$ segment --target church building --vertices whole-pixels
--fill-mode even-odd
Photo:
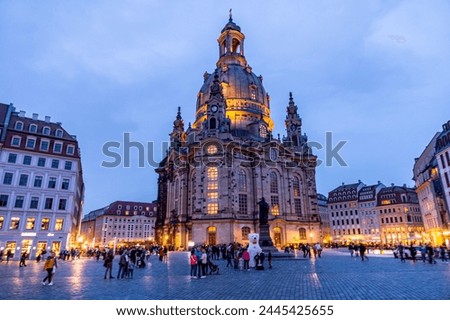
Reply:
[[[315,176],[317,158],[308,146],[306,134],[302,134],[302,121],[291,92],[287,101],[285,125],[286,132],[283,138],[273,136],[274,123],[270,114],[270,98],[264,89],[262,76],[257,76],[247,62],[244,52],[245,36],[230,14],[229,20],[221,31],[218,39],[219,57],[214,71],[203,75],[203,85],[198,93],[194,121],[186,126],[179,107],[170,137],[170,148],[156,170],[158,177],[158,203],[155,239],[158,243],[184,249],[193,244],[218,244],[234,242],[248,243],[248,233],[258,233],[260,222],[259,203],[264,199],[269,205],[268,221],[271,238],[275,246],[280,247],[290,244],[321,242],[321,234]]]

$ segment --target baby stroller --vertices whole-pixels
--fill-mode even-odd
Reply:
[[[219,274],[219,267],[210,260],[208,258],[208,264],[209,272],[210,276],[212,274]]]

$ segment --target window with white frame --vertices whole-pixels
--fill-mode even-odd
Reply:
[[[36,144],[36,139],[34,138],[27,138],[26,144],[26,148],[30,149],[34,149]]]
[[[21,137],[17,136],[13,136],[11,140],[11,145],[14,146],[19,147],[21,142]]]

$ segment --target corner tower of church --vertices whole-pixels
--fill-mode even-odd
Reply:
[[[301,133],[302,122],[291,92],[286,110],[286,136],[282,139],[273,137],[274,123],[270,116],[269,97],[262,84],[262,76],[255,76],[244,55],[245,37],[240,28],[233,20],[230,13],[229,20],[221,31],[218,39],[219,55],[215,70],[211,73],[205,72],[203,84],[198,94],[194,122],[185,130],[179,107],[170,136],[171,143],[167,154],[156,170],[158,177],[158,206],[156,226],[156,242],[175,248],[185,248],[193,244],[205,244],[214,245],[236,242],[244,244],[248,243],[248,233],[260,233],[260,219],[258,203],[264,198],[270,207],[267,219],[271,240],[280,248],[286,245],[321,241],[320,219],[318,210],[315,171],[317,160],[307,145],[307,136]]]

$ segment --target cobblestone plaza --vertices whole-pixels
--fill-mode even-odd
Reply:
[[[288,260],[274,259],[272,269],[266,267],[264,271],[241,271],[226,267],[226,260],[214,260],[220,268],[219,275],[210,275],[203,279],[191,279],[187,252],[169,252],[168,263],[158,261],[157,256],[151,256],[149,263],[145,268],[135,269],[133,279],[103,279],[104,271],[103,263],[94,259],[83,258],[72,261],[58,261],[59,265],[55,275],[53,287],[43,286],[41,282],[45,275],[42,262],[28,261],[28,266],[19,268],[18,261],[2,262],[0,266],[0,300],[7,300],[306,300],[446,300],[450,298],[450,264],[439,261],[435,264],[407,261],[403,263],[389,255],[369,255],[369,261],[362,262],[359,258],[350,256],[345,249],[326,249],[320,259],[306,259],[302,257]],[[119,257],[115,256],[112,276],[117,276]]]

